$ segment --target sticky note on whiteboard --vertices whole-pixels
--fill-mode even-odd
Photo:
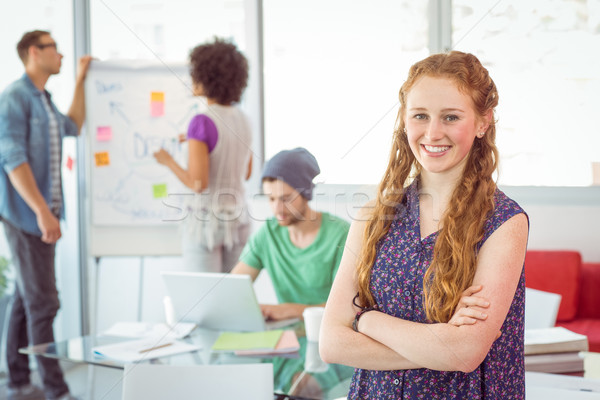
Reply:
[[[65,163],[66,167],[69,171],[71,171],[73,170],[74,162],[73,158],[72,158],[69,156],[68,155]]]
[[[99,167],[106,166],[110,165],[110,161],[109,154],[108,152],[99,152],[94,154],[96,166]]]
[[[154,101],[159,102],[164,102],[164,96],[165,98],[164,92],[151,92],[151,101],[154,102]]]
[[[162,198],[167,197],[168,193],[167,192],[167,185],[165,184],[155,184],[157,185],[153,185],[153,197],[156,198]]]
[[[97,129],[96,141],[110,141],[112,138],[112,128],[109,126],[99,126]]]
[[[164,101],[165,97],[164,92],[151,92],[150,111],[152,117],[159,117],[164,115],[164,111],[165,107]]]

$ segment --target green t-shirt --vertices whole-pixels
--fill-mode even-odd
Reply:
[[[321,225],[314,242],[304,249],[297,248],[291,241],[287,227],[280,226],[275,218],[270,219],[250,238],[243,251],[240,260],[244,263],[256,269],[266,269],[272,281],[279,303],[321,304],[327,300],[335,275],[341,259],[348,231],[350,226],[348,222],[325,212],[322,215]]]

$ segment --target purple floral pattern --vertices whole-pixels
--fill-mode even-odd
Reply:
[[[389,371],[355,370],[348,399],[503,399],[525,399],[524,370],[524,299],[525,283],[523,270],[513,301],[501,330],[503,334],[493,344],[486,358],[476,370],[470,373],[424,369]],[[423,323],[427,322],[423,305],[423,276],[431,261],[437,232],[421,240],[420,233],[418,184],[416,180],[407,189],[403,204],[397,206],[397,215],[388,233],[380,243],[376,260],[372,270],[371,289],[381,311],[402,319]],[[501,225],[513,216],[525,211],[498,189],[495,194],[495,212],[486,222],[484,237],[478,245],[479,249],[488,237]]]

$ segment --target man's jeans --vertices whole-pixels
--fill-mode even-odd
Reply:
[[[55,254],[55,245],[42,242],[40,238],[21,230],[2,220],[6,238],[12,254],[12,260],[16,273],[16,281],[14,297],[7,334],[7,361],[9,372],[9,387],[19,387],[30,383],[29,356],[18,353],[18,349],[27,346],[50,342],[54,342],[53,327],[53,322],[60,305],[56,286],[54,260]],[[69,391],[57,360],[38,356],[37,360],[38,370],[44,385],[46,397],[53,399],[65,394]]]

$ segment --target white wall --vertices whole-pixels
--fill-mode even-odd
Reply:
[[[530,219],[529,249],[573,249],[581,252],[585,262],[600,262],[600,187],[573,188],[523,187],[503,187],[502,189],[525,209]],[[181,257],[146,257],[114,258],[107,257],[100,260],[99,281],[100,294],[99,298],[97,331],[102,331],[119,321],[129,321],[141,319],[145,321],[164,321],[162,299],[166,292],[159,275],[161,270],[175,270],[180,267]],[[351,221],[361,205],[374,196],[375,186],[354,187],[341,185],[316,186],[312,206],[317,210],[328,211]],[[257,229],[270,214],[265,196],[255,195],[250,200],[250,212],[253,219],[253,230]],[[261,274],[255,285],[259,302],[272,303],[276,301],[268,276]],[[143,275],[139,274],[143,267]]]

